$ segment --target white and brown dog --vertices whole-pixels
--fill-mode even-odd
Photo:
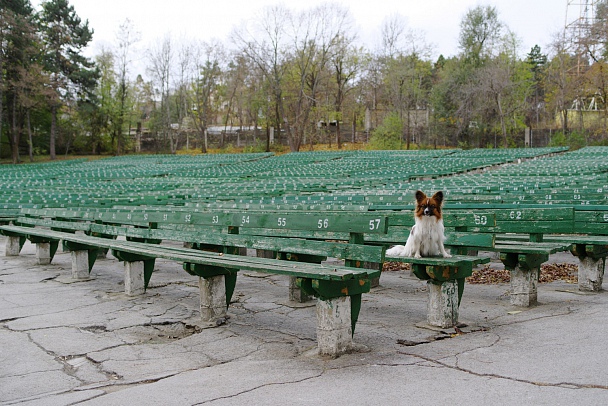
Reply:
[[[443,192],[439,191],[435,193],[432,197],[428,197],[420,190],[415,193],[416,200],[415,219],[415,224],[411,229],[410,233],[405,246],[401,245],[397,245],[385,251],[387,256],[403,256],[419,258],[424,257],[435,256],[452,257],[446,251],[444,247],[445,236],[442,215]]]

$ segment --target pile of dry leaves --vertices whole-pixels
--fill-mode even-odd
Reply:
[[[545,264],[541,265],[541,270],[539,280],[540,283],[546,283],[559,280],[571,283],[578,283],[578,276],[577,278],[578,267],[576,264],[566,263],[555,263],[553,264]],[[473,270],[473,275],[467,278],[467,283],[476,284],[487,284],[506,283],[510,282],[510,275],[509,271],[502,269],[494,269],[486,265],[481,268]]]
[[[576,264],[564,263],[556,263],[552,264],[542,264],[539,282],[544,283],[560,280],[570,283],[578,283],[578,276],[577,278],[578,267]],[[510,272],[504,269],[495,269],[485,264],[483,267],[473,270],[472,276],[467,278],[467,283],[476,284],[491,284],[506,283],[510,282]],[[410,270],[412,265],[398,262],[385,262],[383,269],[384,272],[393,271]]]
[[[394,271],[411,270],[411,264],[407,263],[397,262],[384,262],[382,272]]]

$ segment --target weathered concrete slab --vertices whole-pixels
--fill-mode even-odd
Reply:
[[[200,319],[198,279],[186,274],[178,264],[158,260],[149,289],[143,296],[129,297],[124,292],[124,271],[121,263],[111,257],[96,261],[93,280],[71,284],[60,283],[58,279],[71,277],[70,253],[57,253],[51,265],[36,265],[35,248],[27,242],[19,257],[0,257],[0,404],[69,405],[81,402],[88,405],[213,404],[287,404],[301,405],[331,401],[335,405],[372,404],[403,404],[405,395],[410,404],[473,404],[538,405],[608,404],[607,355],[605,351],[607,291],[580,294],[576,285],[559,282],[538,285],[540,304],[525,309],[509,304],[509,285],[466,285],[458,320],[470,323],[469,327],[438,329],[419,328],[427,322],[427,285],[406,272],[383,273],[379,287],[363,297],[363,303],[353,342],[369,349],[332,359],[316,356],[316,307],[287,304],[288,278],[241,273],[225,325],[209,329]],[[4,237],[0,237],[0,253],[4,251]]]
[[[79,404],[79,403],[105,394],[105,392],[100,390],[83,390],[83,391],[55,394],[48,395],[40,398],[28,401],[28,400],[17,403],[21,406],[59,406]]]

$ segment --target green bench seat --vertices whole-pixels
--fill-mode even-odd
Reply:
[[[317,326],[317,331],[319,350],[322,354],[338,355],[350,349],[352,345],[352,337],[361,305],[361,294],[370,291],[371,279],[379,276],[379,272],[355,267],[316,264],[300,262],[287,262],[282,260],[208,252],[178,247],[169,247],[133,241],[116,240],[47,229],[17,226],[1,226],[0,230],[6,235],[23,235],[39,244],[55,246],[48,251],[55,251],[60,240],[68,243],[74,251],[88,252],[88,260],[95,258],[94,251],[101,248],[110,249],[114,256],[125,262],[127,269],[141,269],[142,277],[150,278],[156,257],[181,262],[188,273],[201,277],[208,286],[201,289],[201,312],[210,322],[223,319],[236,283],[237,272],[241,269],[292,276],[296,278],[299,286],[308,293],[318,297],[318,311],[325,315],[318,318],[318,323],[330,323]],[[344,314],[348,314],[348,326],[345,322]],[[338,306],[341,312],[334,311]]]

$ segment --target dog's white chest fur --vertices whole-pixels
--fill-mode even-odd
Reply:
[[[415,217],[415,224],[411,230],[405,246],[398,245],[386,251],[386,255],[391,256],[405,256],[418,258],[432,256],[437,256],[450,257],[451,255],[446,252],[444,246],[445,237],[443,221],[433,216]]]

